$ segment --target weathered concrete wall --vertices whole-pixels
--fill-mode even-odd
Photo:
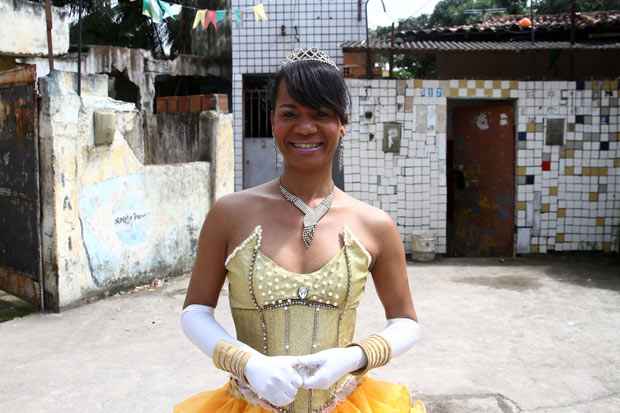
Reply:
[[[235,160],[234,147],[233,130],[232,126],[233,118],[232,114],[220,114],[211,111],[209,112],[204,112],[200,114],[200,129],[204,135],[209,137],[209,147],[211,170],[211,200],[212,202],[225,195],[234,192],[234,184],[235,180],[234,171],[234,164]]]
[[[194,257],[199,229],[210,204],[210,166],[207,162],[161,166],[144,166],[128,142],[143,140],[137,121],[139,114],[134,105],[107,98],[107,75],[83,77],[83,97],[76,96],[75,88],[76,78],[73,73],[55,72],[40,81],[41,105],[41,163],[48,166],[42,170],[43,239],[44,267],[47,291],[58,291],[51,299],[57,309],[75,304],[84,298],[111,289],[124,287],[161,277],[181,274],[190,270]],[[113,141],[108,145],[95,145],[93,117],[96,111],[113,112],[115,116]]]
[[[35,3],[27,1],[0,0],[0,54],[20,56],[48,55],[45,9],[44,3]],[[69,13],[67,9],[52,7],[52,39],[54,56],[66,53],[69,47]]]
[[[138,107],[149,113],[154,113],[155,85],[157,76],[163,75],[178,76],[213,76],[225,79],[231,79],[231,70],[229,62],[210,61],[202,57],[182,55],[173,60],[160,60],[153,58],[150,52],[146,50],[107,46],[89,46],[88,52],[82,57],[82,74],[117,73],[122,73],[139,88],[140,92]],[[77,54],[74,53],[55,60],[55,68],[62,71],[77,72]],[[46,58],[24,58],[19,60],[20,63],[33,64],[37,65],[37,73],[40,78],[49,74],[49,66]]]

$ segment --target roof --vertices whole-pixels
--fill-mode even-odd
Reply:
[[[610,43],[576,43],[572,46],[570,42],[562,41],[506,41],[502,42],[484,41],[409,41],[395,41],[392,48],[390,41],[374,40],[370,42],[370,49],[377,51],[427,52],[442,51],[515,51],[538,50],[566,50],[570,49],[585,50],[620,50],[620,42]],[[349,41],[342,44],[342,48],[347,51],[366,50],[366,41]]]
[[[526,40],[531,34],[531,30],[521,28],[518,23],[521,19],[530,15],[506,15],[500,16],[494,15],[486,18],[483,22],[471,25],[451,26],[440,26],[397,33],[395,36],[407,41],[422,40],[471,40],[492,38],[496,40],[521,39]],[[575,26],[578,40],[586,41],[590,39],[601,37],[620,37],[620,11],[600,11],[587,13],[576,13]],[[566,13],[550,15],[539,15],[534,17],[534,26],[537,38],[548,40],[568,40],[571,28],[571,13]]]

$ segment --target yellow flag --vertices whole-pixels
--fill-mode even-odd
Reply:
[[[261,3],[260,3],[254,6],[253,5],[253,9],[256,21],[266,21],[267,17],[265,9],[263,4]]]
[[[195,18],[193,24],[193,29],[197,29],[196,28],[203,20],[205,16],[206,10],[198,10],[195,16]]]

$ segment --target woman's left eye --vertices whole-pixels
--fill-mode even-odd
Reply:
[[[328,117],[331,115],[328,112],[324,111],[318,111],[317,113],[317,117],[322,118]]]

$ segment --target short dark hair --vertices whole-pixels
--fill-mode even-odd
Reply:
[[[284,65],[272,78],[270,84],[270,94],[272,106],[274,110],[279,86],[283,80],[286,82],[287,92],[294,100],[303,105],[317,110],[326,108],[334,111],[343,124],[348,124],[348,111],[350,99],[349,91],[342,75],[337,69],[330,65],[312,60],[302,60]]]

